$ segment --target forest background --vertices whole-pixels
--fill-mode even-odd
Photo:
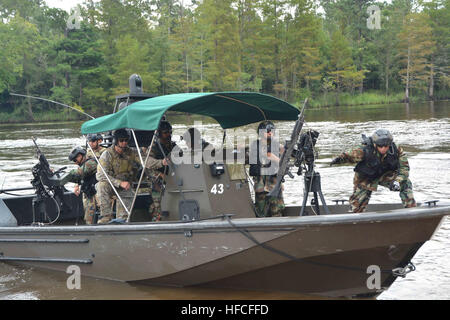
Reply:
[[[115,96],[128,92],[128,77],[135,72],[142,77],[145,92],[161,95],[186,92],[231,91],[250,91],[270,94],[297,105],[308,96],[312,107],[448,99],[450,95],[449,59],[450,43],[450,0],[403,0],[381,1],[353,0],[190,0],[86,0],[70,13],[60,9],[48,7],[43,0],[0,0],[0,122],[48,121],[86,119],[79,114],[42,101],[10,96],[11,92],[46,98],[70,105],[97,117],[112,112]]]

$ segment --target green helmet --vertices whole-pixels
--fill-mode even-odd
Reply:
[[[372,142],[378,146],[389,146],[391,145],[393,141],[393,137],[389,131],[385,129],[377,129],[372,135]]]

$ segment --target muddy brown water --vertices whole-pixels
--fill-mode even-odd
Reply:
[[[390,130],[397,144],[403,146],[408,156],[411,168],[410,177],[412,181],[416,200],[420,202],[435,199],[450,202],[450,102],[445,101],[416,104],[397,104],[354,107],[327,108],[307,111],[305,128],[313,129],[321,132],[316,147],[319,155],[316,161],[316,171],[321,173],[323,192],[327,201],[334,199],[348,199],[352,191],[353,166],[347,165],[330,168],[328,164],[333,157],[359,143],[363,133],[368,135],[378,128],[386,128]],[[197,288],[171,288],[129,284],[83,277],[80,290],[68,290],[66,283],[68,274],[41,270],[0,263],[0,299],[312,299],[317,297],[293,293],[224,290]],[[31,178],[31,168],[37,162],[31,136],[37,137],[37,141],[54,169],[66,166],[75,168],[66,158],[73,146],[84,144],[84,140],[80,134],[80,123],[65,123],[0,125],[0,188],[29,187]],[[432,239],[423,245],[412,261],[417,269],[405,278],[398,278],[390,288],[377,299],[450,299],[450,220],[448,216]],[[218,125],[209,119],[174,115],[169,118],[174,127],[173,139],[179,143],[179,136],[196,121],[201,120],[204,139],[220,147],[222,140],[222,131]],[[296,176],[294,180],[287,178],[284,196],[287,205],[301,205],[303,189],[303,178]],[[371,203],[400,202],[399,195],[381,187],[372,196]],[[282,141],[288,137],[293,126],[292,122],[278,122],[277,126]],[[243,129],[257,128],[251,125]],[[69,184],[67,189],[72,189],[73,185]]]

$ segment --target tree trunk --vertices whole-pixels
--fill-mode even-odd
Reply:
[[[409,95],[410,77],[410,57],[411,59],[410,52],[410,48],[408,45],[408,49],[407,66],[406,82],[405,93],[405,102],[409,102]]]
[[[31,121],[34,121],[34,118],[32,110],[32,106],[30,97],[29,96],[27,100],[28,104],[28,114]],[[26,87],[27,95],[30,96],[29,85],[29,81],[27,78],[26,83]]]
[[[80,82],[79,89],[79,103],[78,103],[80,107],[82,104],[82,99],[83,93],[82,89],[82,85]]]
[[[432,57],[430,73],[429,90],[428,95],[430,100],[434,100],[434,62]]]

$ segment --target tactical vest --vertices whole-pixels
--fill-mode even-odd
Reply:
[[[354,170],[354,171],[359,173],[362,177],[370,180],[374,180],[380,177],[384,174],[389,171],[394,171],[398,170],[399,166],[399,159],[398,150],[395,144],[396,143],[392,143],[383,161],[377,156],[377,152],[375,148],[372,143],[369,143],[363,148],[364,154],[363,160],[358,163]]]
[[[261,163],[260,156],[260,142],[258,139],[256,142],[256,158],[257,163],[255,164],[250,164],[249,173],[250,177],[251,176],[259,177],[261,174],[261,168],[269,168],[271,165],[271,161],[268,161],[268,163],[264,164]],[[271,145],[270,143],[267,145],[268,149],[267,151],[270,152]],[[252,152],[255,152],[253,149]]]
[[[164,159],[164,156],[159,147],[156,143],[155,144],[153,147],[154,158],[160,160]],[[175,144],[177,143],[170,141],[170,145],[168,149],[167,145],[161,143],[161,147],[163,148],[164,152],[164,154],[168,157],[173,148],[177,145]],[[168,172],[168,166],[164,166],[156,170],[160,171],[158,172],[164,173],[164,174]]]
[[[97,183],[96,174],[97,173],[94,173],[90,175],[85,177],[81,180],[81,192],[83,192],[88,198],[92,198],[96,193],[95,184]],[[95,159],[91,158],[87,158],[86,162],[91,160],[95,161]]]

